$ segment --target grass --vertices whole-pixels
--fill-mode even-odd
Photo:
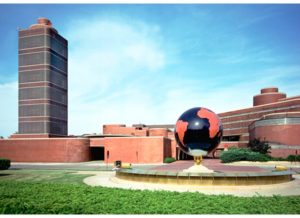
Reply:
[[[150,191],[128,190],[112,188],[98,187],[91,187],[82,183],[82,179],[90,175],[84,175],[72,174],[71,171],[10,170],[0,172],[0,213],[3,214],[300,214],[300,196],[286,197],[277,196],[269,197],[237,197],[226,195],[206,195],[198,193],[185,193],[161,191]]]
[[[45,182],[60,183],[62,184],[66,183],[70,184],[84,184],[83,179],[89,176],[93,175],[94,174],[89,175],[85,174],[86,175],[78,174],[73,174],[77,171],[61,170],[7,170],[5,171],[0,171],[0,188],[1,186],[1,182],[8,181],[15,181],[30,182],[34,183],[39,182]]]

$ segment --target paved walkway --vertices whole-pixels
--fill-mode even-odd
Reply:
[[[266,196],[280,195],[285,196],[300,196],[300,175],[294,175],[294,180],[289,182],[278,184],[271,185],[233,186],[203,186],[181,185],[160,184],[148,183],[137,182],[122,180],[115,177],[115,172],[92,172],[96,174],[95,175],[84,179],[84,183],[91,186],[99,186],[117,188],[131,189],[136,190],[161,190],[183,192],[198,192],[206,194],[212,194],[217,195],[222,194],[238,196],[259,196],[257,195]],[[92,173],[86,171],[84,172],[77,172],[80,174],[85,173],[83,174]]]
[[[251,165],[251,166],[263,168],[267,169],[272,170],[276,167],[274,166],[278,166],[278,165],[287,167],[288,169],[297,173],[300,173],[300,162],[295,162],[281,161],[277,161],[259,162],[239,161],[240,162],[228,163],[223,165],[230,166],[247,166]]]
[[[262,172],[271,171],[267,169],[257,166],[252,166],[248,162],[248,165],[226,165],[221,163],[219,159],[204,159],[202,163],[203,165],[209,169],[213,170],[217,172]],[[152,170],[163,171],[169,171],[178,172],[188,168],[194,165],[194,161],[177,161],[166,165],[154,167],[150,169]]]
[[[114,164],[107,164],[103,161],[92,161],[88,162],[70,163],[39,163],[19,162],[12,162],[11,165],[10,169],[14,170],[15,169],[28,169],[47,170],[70,170],[81,171],[85,170],[92,171],[110,171],[114,168]],[[133,164],[134,167],[140,169],[147,169],[152,168],[156,166],[162,165],[164,164]]]

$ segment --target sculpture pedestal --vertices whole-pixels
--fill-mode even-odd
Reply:
[[[206,167],[202,165],[193,165],[193,166],[187,169],[183,170],[183,172],[199,173],[214,173],[214,171],[209,169]]]

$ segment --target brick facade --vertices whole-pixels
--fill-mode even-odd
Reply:
[[[38,139],[30,138],[26,139],[4,139],[0,140],[0,157],[4,157],[9,159],[14,162],[82,162],[90,160],[90,146],[89,139],[83,138],[49,138],[45,139],[37,138]]]

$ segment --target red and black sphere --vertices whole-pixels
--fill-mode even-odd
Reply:
[[[186,111],[181,115],[177,121],[175,128],[175,138],[178,145],[181,150],[187,154],[193,156],[205,156],[216,148],[219,144],[221,140],[223,132],[223,129],[221,121],[217,114],[210,110],[203,107],[196,107],[190,109]]]

